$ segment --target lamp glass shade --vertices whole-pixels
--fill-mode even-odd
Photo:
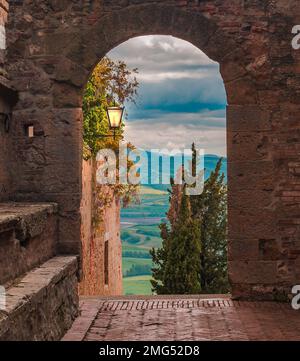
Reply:
[[[107,108],[107,112],[109,123],[111,129],[119,129],[121,126],[123,115],[124,109],[123,107],[119,107],[115,106],[113,107],[109,107]]]

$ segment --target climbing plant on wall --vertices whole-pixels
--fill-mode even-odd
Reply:
[[[106,148],[117,148],[118,144],[119,136],[123,134],[124,128],[123,124],[115,139],[111,138],[101,138],[101,136],[110,134],[109,124],[106,112],[107,107],[116,104],[122,105],[126,102],[131,102],[135,103],[139,84],[136,78],[137,69],[130,70],[123,61],[114,62],[106,56],[95,68],[88,82],[84,93],[83,102],[84,128],[84,136],[83,136],[85,148],[89,150],[85,155],[85,159],[96,155],[99,149]]]
[[[96,166],[95,158],[100,149],[109,149],[114,150],[117,154],[120,138],[124,132],[124,123],[116,133],[116,137],[114,137],[109,127],[109,123],[106,111],[107,107],[117,104],[122,106],[126,102],[131,102],[135,103],[139,84],[136,77],[138,70],[133,68],[131,71],[123,61],[114,61],[105,56],[95,68],[87,84],[83,98],[83,129],[84,127],[83,138],[84,144],[83,155],[85,160],[92,160]],[[115,196],[121,198],[125,207],[132,199],[137,197],[138,185],[124,185],[117,182],[109,187],[111,191],[103,191],[103,187],[97,185],[95,180],[93,181],[95,200],[95,218],[98,219],[104,208],[108,206]],[[129,144],[130,149],[134,148],[133,145]],[[106,136],[111,135],[111,137]]]

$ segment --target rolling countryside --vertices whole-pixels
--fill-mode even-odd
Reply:
[[[169,195],[167,190],[171,185],[142,185],[140,191],[140,198],[138,203],[122,209],[121,216],[121,228],[123,272],[123,282],[124,294],[129,295],[152,295],[150,279],[151,275],[152,260],[149,252],[151,248],[159,248],[162,241],[160,235],[159,224],[163,222],[166,218],[166,214],[169,208]],[[213,155],[206,155],[204,163],[205,165],[205,179],[209,176],[210,172],[213,171],[220,157]],[[223,167],[223,172],[227,177],[226,160],[224,158]]]

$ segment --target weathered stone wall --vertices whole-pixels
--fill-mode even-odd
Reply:
[[[77,290],[77,275],[78,263],[76,257],[70,256],[68,257],[55,257],[45,263],[41,266],[35,269],[16,282],[12,287],[7,288],[6,305],[5,311],[0,311],[0,341],[59,341],[62,337],[71,326],[74,320],[78,315],[79,300]]]
[[[7,21],[9,6],[7,0],[1,0],[0,3],[0,202],[8,200],[11,192],[10,163],[10,146],[11,144],[9,134],[10,120],[9,115],[11,112],[11,108],[16,100],[16,96],[9,82],[7,73],[4,68],[6,49],[6,33],[5,28]]]
[[[120,204],[118,200],[112,196],[112,193],[108,186],[102,186],[102,191],[108,198],[112,197],[112,201],[109,205],[104,207],[103,213],[99,214],[97,220],[94,195],[95,197],[95,165],[93,160],[83,162],[82,178],[83,180],[83,195],[81,203],[82,225],[81,239],[82,241],[82,280],[79,286],[79,294],[87,296],[102,295],[115,296],[122,295],[122,248],[120,236]],[[106,241],[108,241],[108,284],[105,284],[105,261],[104,250]]]
[[[57,206],[49,204],[16,204],[12,203],[4,204],[0,204],[0,285],[12,283],[15,279],[51,258],[56,254],[58,239],[58,227]]]
[[[299,169],[300,53],[291,47],[293,25],[300,24],[300,2],[296,0],[167,0],[161,1],[145,0],[87,1],[26,0],[11,3],[9,22],[7,26],[8,45],[7,70],[21,97],[13,112],[12,140],[14,144],[11,167],[15,199],[55,201],[60,205],[60,252],[80,253],[80,222],[82,139],[82,115],[81,111],[82,91],[95,64],[112,48],[131,37],[150,34],[173,35],[191,42],[220,64],[228,99],[229,246],[230,276],[234,295],[238,297],[273,298],[285,298],[295,283],[300,283],[300,223]],[[23,128],[33,123],[37,130],[36,137],[28,142]]]
[[[0,203],[0,285],[5,287],[5,299],[1,291],[0,328],[0,340],[59,340],[72,324],[73,321],[78,314],[78,260],[76,256],[64,257],[56,257],[58,238],[58,210],[56,204],[50,204],[16,203]]]
[[[3,67],[4,65],[5,59],[6,39],[6,33],[5,28],[7,20],[9,7],[8,2],[5,0],[1,0],[0,3],[0,75],[5,75]]]
[[[5,123],[7,115],[4,115],[10,112],[9,106],[5,100],[0,96],[0,202],[7,201],[9,197],[11,190],[11,181],[9,168],[10,160],[10,145],[9,134],[7,133]]]

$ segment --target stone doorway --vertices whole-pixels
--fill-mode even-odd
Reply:
[[[34,3],[12,2],[7,30],[7,50],[6,67],[13,85],[19,94],[19,100],[13,111],[10,145],[9,173],[13,181],[9,188],[10,198],[17,201],[39,201],[56,202],[59,206],[59,241],[57,252],[63,254],[80,254],[81,215],[80,204],[82,193],[82,118],[81,105],[83,88],[95,64],[112,48],[132,37],[151,34],[172,35],[190,42],[220,63],[228,100],[227,120],[228,142],[229,226],[229,273],[234,297],[261,299],[286,299],[300,276],[299,236],[298,145],[298,125],[299,103],[293,95],[299,91],[299,78],[294,76],[299,56],[290,45],[290,23],[297,22],[291,5],[258,4],[254,2],[210,1],[173,1],[155,3],[151,1],[113,2],[84,1],[77,3],[40,1],[38,6]],[[28,134],[23,130],[34,126],[36,138],[28,142]],[[292,1],[294,8],[300,5]]]
[[[172,189],[170,182],[171,154],[175,154],[176,161],[175,170],[176,174],[182,163],[180,159],[184,151],[190,151],[193,143],[204,152],[203,163],[206,180],[214,170],[219,159],[223,157],[221,172],[225,174],[225,184],[227,179],[226,150],[226,111],[227,99],[223,80],[220,73],[219,64],[211,60],[201,51],[189,42],[170,36],[152,35],[132,38],[110,51],[104,61],[108,58],[116,63],[124,61],[129,70],[138,69],[131,79],[136,78],[139,83],[135,103],[125,102],[124,133],[123,145],[132,144],[138,151],[143,162],[141,172],[143,176],[138,193],[138,203],[134,195],[126,208],[121,206],[121,228],[119,232],[122,246],[123,295],[151,295],[153,291],[150,280],[153,266],[150,251],[152,247],[159,248],[163,246],[159,226],[169,218],[165,215],[170,213],[170,208],[174,201],[170,203],[168,190]],[[202,288],[201,293],[227,293],[226,283],[214,282],[214,289]],[[227,243],[224,236],[224,262],[226,265]],[[89,114],[84,106],[85,119],[90,119]],[[113,245],[120,242],[112,238],[111,246],[113,251]],[[114,224],[117,217],[113,216],[108,223]],[[100,71],[104,68],[98,65],[95,71]],[[83,132],[90,134],[87,130],[87,121]],[[115,270],[110,275],[114,282]],[[111,260],[113,270],[116,258]],[[103,259],[97,267],[103,268]],[[160,174],[162,179],[158,180],[155,175]],[[152,179],[148,179],[151,168]],[[109,124],[106,119],[100,123]],[[160,156],[162,161],[161,168],[159,164]],[[220,259],[216,260],[218,264],[222,263]],[[224,278],[228,275],[225,269]],[[93,87],[89,82],[89,90]],[[90,147],[95,147],[92,141]],[[98,76],[93,82],[102,77]],[[86,246],[87,250],[93,247]],[[223,272],[219,270],[219,275]]]

